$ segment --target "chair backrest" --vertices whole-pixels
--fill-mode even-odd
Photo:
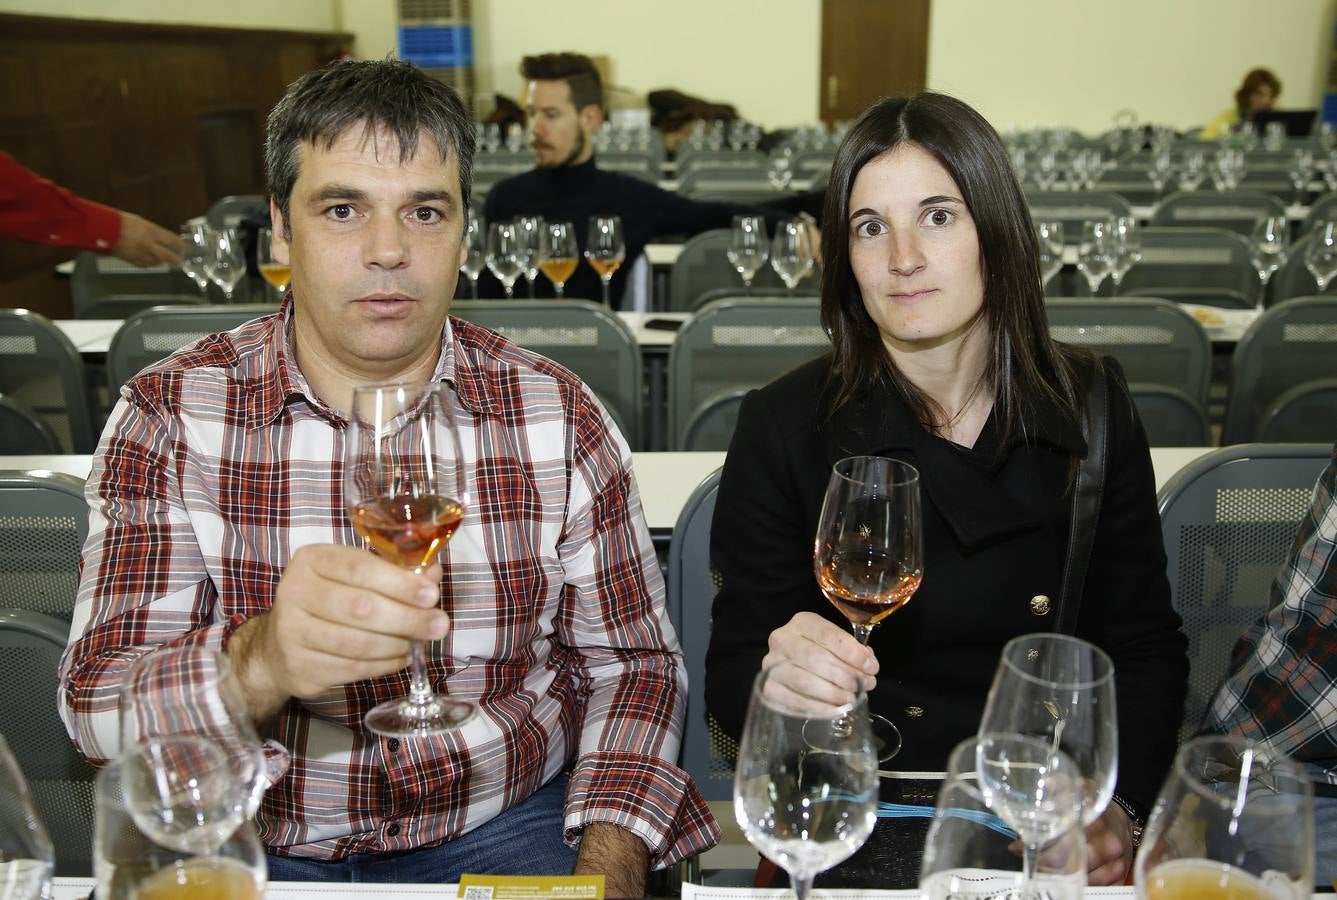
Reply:
[[[728,260],[727,251],[733,239],[731,229],[716,229],[697,234],[685,242],[671,269],[669,286],[670,292],[669,309],[673,311],[693,311],[702,295],[712,290],[727,289],[738,290],[741,286],[740,276]],[[783,282],[768,263],[758,270],[753,280],[754,289],[763,291],[784,288]]]
[[[243,195],[228,195],[214,202],[207,211],[205,217],[211,229],[218,230],[237,227],[244,216],[256,207],[266,203],[266,196],[258,194],[245,194]]]
[[[1122,280],[1121,293],[1190,302],[1209,302],[1213,293],[1244,298],[1249,306],[1256,304],[1261,291],[1261,283],[1251,260],[1251,247],[1247,239],[1236,233],[1219,228],[1154,227],[1140,228],[1141,257]]]
[[[1132,207],[1124,197],[1114,193],[1094,191],[1049,191],[1029,190],[1025,192],[1032,220],[1057,220],[1063,223],[1065,245],[1076,245],[1081,237],[1081,225],[1087,220],[1102,220],[1133,215]]]
[[[136,313],[123,323],[113,336],[107,353],[107,368],[109,385],[114,397],[122,386],[141,370],[160,361],[180,349],[191,346],[208,335],[231,330],[249,321],[276,312],[278,305],[260,304],[182,306],[181,307],[157,306]]]
[[[1114,356],[1120,362],[1128,381],[1176,388],[1203,407],[1207,404],[1212,355],[1210,339],[1201,324],[1175,304],[1159,299],[1092,299],[1054,299],[1046,301],[1050,333],[1054,339]]]
[[[671,448],[683,447],[687,423],[700,408],[729,392],[765,385],[786,372],[828,351],[831,345],[820,321],[818,298],[752,300],[738,297],[712,302],[687,321],[678,332],[670,352],[668,367],[668,431]]]
[[[681,449],[685,451],[728,451],[735,428],[742,402],[750,388],[743,388],[724,392],[704,401],[694,410],[685,424]]]
[[[1269,308],[1251,324],[1235,348],[1222,437],[1222,445],[1253,440],[1266,410],[1286,392],[1302,384],[1318,379],[1337,378],[1337,297],[1292,298]]]
[[[0,609],[0,728],[17,761],[55,848],[55,875],[69,877],[92,876],[95,770],[76,753],[57,712],[57,679],[59,662],[68,638],[69,624],[26,610]]]
[[[649,151],[627,150],[607,150],[597,153],[597,166],[601,169],[630,175],[654,183],[660,179],[660,159]]]
[[[1196,733],[1206,709],[1229,668],[1231,650],[1246,628],[1266,611],[1271,582],[1290,551],[1299,523],[1310,505],[1314,484],[1331,456],[1331,444],[1251,445],[1225,447],[1206,455],[1178,472],[1162,489],[1158,498],[1173,606],[1183,619],[1189,643],[1190,675],[1181,740]]]
[[[7,608],[20,608],[48,615],[69,623],[77,595],[80,556],[88,531],[89,510],[84,494],[84,481],[68,474],[42,471],[0,470],[0,602]]]
[[[1303,230],[1307,233],[1312,231],[1318,222],[1337,220],[1337,192],[1329,192],[1314,199],[1309,208],[1308,214],[1302,226]]]
[[[76,255],[70,279],[72,310],[75,318],[99,318],[94,307],[96,301],[109,295],[143,295],[150,294],[167,295],[198,294],[198,287],[181,270],[165,266],[138,267],[114,257],[82,252]]]
[[[718,576],[710,561],[711,530],[720,474],[717,469],[700,484],[685,503],[675,525],[670,546],[667,578],[670,615],[682,646],[688,677],[688,701],[680,754],[681,766],[692,777],[706,801],[726,801],[732,798],[733,780],[732,758],[737,754],[732,742],[707,716],[704,699],[705,661],[710,639],[712,603],[719,588]]]
[[[1181,390],[1161,384],[1129,383],[1129,390],[1151,447],[1202,447],[1211,445],[1209,424],[1203,405]]]
[[[677,158],[677,172],[680,179],[699,168],[706,167],[715,169],[766,170],[769,166],[769,159],[763,152],[756,150],[736,150],[728,149],[714,150],[683,147]]]
[[[24,454],[41,455],[62,453],[59,439],[47,423],[30,406],[0,393],[0,454]]]
[[[0,309],[0,390],[35,411],[59,437],[63,451],[69,453],[91,453],[96,442],[87,372],[80,354],[68,337],[45,316],[25,309]]]
[[[498,332],[520,346],[540,354],[564,366],[580,377],[601,400],[619,424],[628,443],[634,449],[640,448],[642,396],[642,365],[639,347],[634,335],[618,316],[600,304],[582,300],[546,300],[475,301],[456,301],[452,306],[452,314]]]
[[[143,310],[158,306],[199,306],[207,304],[206,298],[197,292],[175,294],[109,294],[97,298],[84,308],[79,318],[90,319],[126,319]]]
[[[794,154],[789,166],[794,178],[814,180],[813,188],[817,188],[825,184],[835,158],[835,146],[828,149],[818,149],[801,151]]]
[[[1305,256],[1310,245],[1315,241],[1316,237],[1312,232],[1302,236],[1291,245],[1285,260],[1273,275],[1269,285],[1269,303],[1274,304],[1295,297],[1315,296],[1319,294],[1316,280],[1305,264]],[[1337,215],[1337,207],[1331,212]]]
[[[1322,378],[1300,384],[1284,392],[1265,407],[1255,429],[1255,440],[1271,443],[1296,443],[1319,442],[1332,439],[1337,428],[1337,378]]]
[[[678,186],[678,194],[700,200],[764,205],[790,195],[779,191],[771,184],[766,170],[723,170],[711,168],[702,168],[693,171],[680,179]]]
[[[1215,227],[1224,228],[1247,237],[1251,234],[1258,221],[1269,216],[1286,216],[1286,205],[1272,193],[1256,190],[1235,190],[1231,191],[1201,191],[1172,193],[1159,203],[1149,223],[1154,226],[1175,227]]]

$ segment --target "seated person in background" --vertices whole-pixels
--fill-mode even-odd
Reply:
[[[8,154],[0,150],[0,235],[22,241],[77,248],[114,256],[138,267],[157,265],[180,266],[184,245],[178,235],[137,215],[82,198],[23,167]]]
[[[1202,140],[1215,140],[1228,133],[1237,130],[1242,123],[1250,121],[1256,113],[1272,109],[1281,91],[1281,82],[1269,69],[1257,68],[1247,73],[1241,85],[1235,93],[1235,106],[1223,112],[1204,127],[1199,135]]]
[[[1315,784],[1316,886],[1330,886],[1337,877],[1337,449],[1315,487],[1311,508],[1302,522],[1290,556],[1272,585],[1268,612],[1246,631],[1232,654],[1231,670],[1207,712],[1202,730],[1235,735],[1270,744],[1308,769]]]
[[[731,227],[733,215],[765,215],[768,228],[803,208],[784,195],[778,195],[776,203],[764,208],[731,203],[699,201],[680,196],[634,176],[598,169],[594,156],[593,137],[604,120],[602,82],[591,58],[570,52],[524,57],[520,70],[527,83],[524,101],[537,168],[501,181],[490,189],[482,213],[485,222],[506,222],[523,215],[540,215],[548,221],[572,221],[580,251],[584,251],[588,219],[602,215],[621,216],[626,247],[625,264],[612,276],[610,295],[613,308],[620,308],[628,269],[653,237],[675,235],[690,236],[706,230]],[[596,271],[582,262],[564,288],[566,298],[599,300],[603,294]],[[481,296],[503,297],[501,283],[486,270],[479,282]],[[544,277],[535,284],[537,296],[556,296],[552,284]]]
[[[117,754],[119,679],[137,658],[159,647],[205,644],[228,655],[258,729],[288,749],[292,761],[268,790],[257,818],[273,879],[452,882],[464,871],[606,874],[609,896],[641,896],[648,865],[666,866],[712,845],[719,831],[691,779],[675,765],[686,696],[684,667],[626,447],[593,394],[570,373],[480,327],[448,317],[468,208],[474,128],[456,92],[403,61],[346,61],[294,81],[268,118],[266,154],[277,254],[292,267],[292,291],[277,313],[205,340],[142,372],[122,390],[87,479],[91,524],[71,641],[62,664],[62,714],[79,749],[96,760]],[[416,575],[362,549],[346,515],[339,471],[353,386],[397,381],[442,382],[453,387],[474,502],[440,563]],[[432,688],[474,702],[479,715],[444,736],[400,740],[369,733],[362,717],[377,702],[404,695],[409,638],[430,637]]]
[[[859,679],[870,689],[870,707],[899,726],[904,744],[891,765],[903,771],[942,771],[953,746],[976,732],[1002,646],[1013,636],[1056,629],[1062,603],[1075,604],[1075,634],[1105,649],[1115,663],[1120,743],[1116,799],[1087,833],[1091,884],[1121,884],[1133,859],[1133,827],[1147,815],[1174,754],[1188,668],[1180,620],[1171,607],[1148,442],[1117,363],[1053,341],[1048,332],[1031,219],[1001,140],[979,113],[952,97],[926,93],[881,101],[862,115],[837,151],[823,222],[822,320],[832,337],[833,352],[746,396],[724,467],[713,524],[712,558],[723,582],[714,604],[705,689],[708,708],[728,734],[740,735],[753,674],[785,661],[808,674],[788,687],[823,704],[848,702]],[[924,581],[911,601],[876,628],[866,648],[819,590],[812,567],[813,543],[828,476],[835,461],[851,455],[880,455],[907,461],[920,471],[923,511]],[[1103,371],[1108,401],[1104,421],[1106,470],[1094,537],[1082,593],[1062,599],[1077,462],[1089,453],[1082,426],[1092,379]]]

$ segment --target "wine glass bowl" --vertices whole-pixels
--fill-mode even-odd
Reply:
[[[1285,217],[1274,216],[1260,218],[1251,235],[1251,260],[1258,274],[1264,290],[1273,275],[1285,262],[1289,248],[1289,226]]]
[[[210,251],[205,260],[205,269],[208,276],[222,291],[227,302],[232,302],[235,289],[246,273],[246,262],[239,237],[234,228],[209,232]]]
[[[206,225],[202,225],[184,227],[179,234],[183,244],[182,259],[182,270],[197,286],[202,297],[206,297],[211,280],[209,273],[209,262],[214,251],[212,235]]]
[[[586,247],[584,252],[586,259],[598,275],[602,286],[602,298],[605,306],[611,305],[610,296],[610,286],[612,278],[625,259],[626,250],[622,224],[619,216],[596,216],[589,219]]]
[[[1328,287],[1337,275],[1337,223],[1327,222],[1314,232],[1305,253],[1304,264],[1315,279],[1320,294],[1326,293]]]
[[[182,735],[142,739],[122,760],[124,786],[129,809],[138,828],[156,844],[184,853],[205,856],[215,853],[245,819],[245,801],[230,770],[224,753],[211,741],[203,737]]]
[[[781,222],[777,225],[770,252],[770,264],[783,281],[789,293],[793,294],[797,286],[810,272],[814,265],[814,256],[805,223],[798,219],[789,219]]]
[[[1037,234],[1042,285],[1047,284],[1064,266],[1064,250],[1063,223],[1059,220],[1039,220],[1035,224]]]
[[[854,456],[835,462],[826,490],[815,540],[813,562],[816,580],[825,597],[846,617],[860,643],[867,645],[874,626],[910,601],[923,578],[922,518],[919,473],[912,465],[896,460],[872,456]],[[875,734],[883,746],[879,759],[890,759],[900,748],[900,734],[892,723],[878,715]]]
[[[262,277],[275,291],[280,299],[285,295],[291,279],[291,270],[289,264],[280,262],[275,257],[273,251],[273,236],[271,228],[260,228],[257,232],[256,258],[259,271]]]
[[[471,213],[468,220],[464,240],[465,254],[461,269],[470,282],[471,296],[476,301],[479,297],[478,280],[482,272],[487,266],[487,232],[483,221]]]
[[[769,255],[769,243],[766,232],[764,218],[760,216],[734,216],[730,247],[725,252],[730,263],[738,273],[744,284],[745,292],[750,294],[753,279],[758,271],[765,265]]]
[[[1084,640],[1060,634],[1041,633],[1019,636],[1004,646],[981,719],[980,734],[1017,734],[1035,738],[1068,755],[1082,779],[1082,822],[1089,825],[1097,820],[1108,805],[1117,777],[1118,732],[1113,663],[1105,652]]]
[[[866,841],[875,823],[878,792],[877,767],[869,731],[866,696],[860,690],[852,704],[823,711],[790,704],[781,683],[785,664],[761,671],[755,679],[739,749],[734,784],[734,815],[746,838],[758,851],[788,871],[798,899],[805,900],[815,875],[848,858]]]
[[[485,261],[488,268],[502,284],[506,298],[511,299],[514,295],[514,284],[524,269],[523,250],[520,245],[520,238],[513,223],[494,223],[489,226]]]
[[[519,216],[514,220],[523,266],[522,270],[528,284],[528,295],[531,300],[535,297],[535,283],[543,260],[544,238],[546,231],[546,224],[541,216]]]
[[[1087,281],[1091,296],[1096,296],[1104,279],[1113,270],[1118,250],[1112,234],[1112,224],[1106,221],[1087,221],[1083,225],[1081,238],[1078,245],[1077,267]]]
[[[454,416],[455,406],[450,385],[443,383],[364,386],[355,389],[344,451],[344,498],[352,525],[381,557],[396,565],[421,572],[430,565],[461,524],[469,503],[467,466]],[[367,729],[385,736],[416,736],[441,734],[468,721],[477,712],[473,704],[435,693],[429,680],[424,640],[412,640],[409,696],[382,702],[365,715]]]
[[[54,849],[38,813],[29,788],[4,736],[0,734],[0,897],[28,900],[49,896],[49,882],[54,866]]]
[[[1181,745],[1149,819],[1134,865],[1134,884],[1140,900],[1169,900],[1176,897],[1216,896],[1265,900],[1306,900],[1314,888],[1314,834],[1313,785],[1304,769],[1277,750],[1236,737],[1207,735],[1194,738]]]
[[[575,273],[579,260],[579,252],[573,225],[569,222],[551,222],[546,225],[544,236],[545,242],[540,270],[553,284],[556,296],[559,300],[564,297],[564,285]]]

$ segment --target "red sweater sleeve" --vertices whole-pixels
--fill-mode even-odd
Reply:
[[[20,240],[86,249],[102,253],[109,252],[119,240],[122,219],[118,210],[80,197],[23,167],[9,155],[0,150],[0,235]]]

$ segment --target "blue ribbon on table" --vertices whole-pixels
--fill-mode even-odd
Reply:
[[[983,811],[958,808],[949,808],[943,813],[947,816],[961,819],[982,825],[1014,841],[1018,837],[1017,833],[998,817]],[[877,818],[930,818],[934,815],[935,807],[883,802],[879,802],[877,812]]]

